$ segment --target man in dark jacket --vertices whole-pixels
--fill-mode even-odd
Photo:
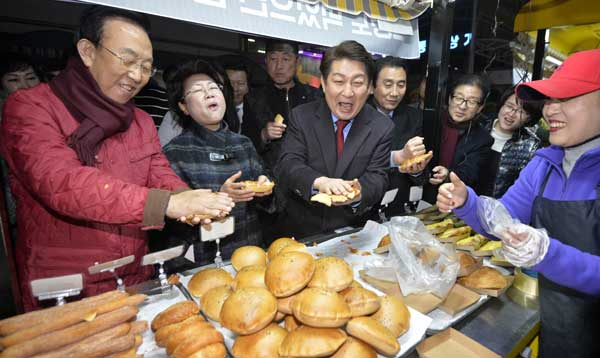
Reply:
[[[299,60],[297,44],[280,40],[273,40],[268,42],[266,50],[266,63],[267,71],[272,81],[269,85],[252,91],[245,98],[242,133],[251,139],[264,161],[267,168],[273,170],[279,156],[291,110],[298,105],[310,102],[319,97],[319,91],[312,87],[298,82],[295,76]],[[280,123],[273,121],[278,114],[282,116],[284,122]]]

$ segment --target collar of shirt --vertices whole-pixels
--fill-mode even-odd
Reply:
[[[375,106],[378,112],[379,112],[389,117],[390,119],[393,118],[394,111],[393,110],[388,112],[385,111],[381,109],[377,106]]]
[[[345,141],[350,130],[350,129],[352,126],[354,119],[351,119],[349,123],[344,127],[343,132],[344,141]],[[337,131],[337,124],[338,118],[332,113],[331,112],[331,116],[334,126],[334,127]]]

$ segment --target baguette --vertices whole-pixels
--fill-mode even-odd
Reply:
[[[51,351],[70,344],[76,342],[124,322],[135,316],[139,311],[137,307],[127,306],[114,311],[99,316],[94,320],[90,322],[83,322],[64,329],[59,331],[49,333],[35,338],[29,341],[14,345],[6,349],[0,356],[1,357],[28,357],[39,353]]]
[[[115,338],[127,335],[130,331],[131,324],[127,323],[121,323],[121,324],[91,336],[79,342],[74,343],[56,350],[34,356],[34,358],[52,358],[75,357],[92,357],[99,347],[104,347],[106,344],[111,342]]]
[[[14,333],[6,337],[0,338],[0,346],[6,348],[24,342],[28,341],[34,338],[47,333],[63,329],[85,320],[93,320],[98,315],[113,311],[125,306],[136,306],[142,303],[146,296],[141,294],[114,299],[106,302],[97,307],[87,308],[89,307],[81,307],[70,311],[58,316],[46,320],[38,325],[27,328]]]
[[[0,321],[0,336],[6,336],[21,330],[43,323],[47,320],[51,320],[59,316],[71,311],[82,307],[93,308],[103,304],[108,301],[119,298],[128,297],[127,293],[115,290],[116,291],[110,291],[102,294],[66,304],[62,306],[57,306],[37,311],[30,312],[3,320]]]

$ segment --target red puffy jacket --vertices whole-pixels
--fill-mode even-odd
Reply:
[[[116,288],[115,280],[110,273],[88,275],[87,268],[97,262],[105,262],[133,254],[136,258],[135,262],[116,271],[127,284],[139,283],[149,278],[153,268],[139,266],[140,258],[147,252],[146,235],[142,227],[143,214],[149,188],[172,190],[188,187],[172,170],[161,149],[156,129],[149,115],[136,108],[135,117],[127,131],[118,133],[103,141],[99,150],[95,167],[82,166],[75,152],[67,144],[67,138],[80,125],[45,83],[30,89],[18,91],[6,99],[0,131],[0,154],[7,160],[11,173],[10,178],[11,188],[17,201],[18,235],[16,246],[16,258],[25,309],[30,310],[38,307],[37,301],[31,294],[29,283],[34,279],[77,273],[84,274],[84,297]]]

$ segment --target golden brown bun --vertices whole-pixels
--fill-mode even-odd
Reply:
[[[253,334],[244,336],[238,336],[235,341],[232,348],[232,353],[235,358],[247,358],[270,357],[278,357],[279,348],[287,334],[286,330],[276,324],[272,323],[263,329]]]
[[[349,264],[343,259],[335,257],[323,257],[315,261],[315,271],[311,280],[308,284],[308,287],[314,287],[330,289],[338,292],[350,286],[353,280],[353,271]]]
[[[171,358],[186,358],[193,354],[206,348],[206,351],[211,351],[214,347],[209,349],[208,347],[214,344],[218,344],[223,345],[224,339],[222,334],[213,327],[197,332],[200,334],[194,334],[184,338],[171,354]],[[213,357],[209,355],[205,357]]]
[[[414,157],[406,160],[401,163],[400,165],[400,169],[403,170],[407,170],[411,165],[421,163],[427,160],[433,156],[433,154],[430,150],[430,152],[420,155]]]
[[[296,329],[302,325],[293,315],[289,315],[284,318],[284,326],[287,331],[290,332]]]
[[[380,297],[380,308],[370,317],[376,320],[389,330],[396,337],[403,335],[410,327],[410,312],[404,302],[395,296],[385,296]]]
[[[231,261],[232,265],[236,271],[240,271],[244,267],[254,265],[261,265],[266,266],[267,262],[267,255],[265,251],[261,248],[257,246],[242,246],[234,251],[231,257]]]
[[[200,299],[204,293],[212,288],[224,285],[230,285],[233,280],[232,276],[226,271],[220,268],[209,268],[200,271],[193,275],[189,282],[188,287],[189,292],[194,296]]]
[[[353,280],[351,284],[345,289],[339,292],[342,296],[343,295],[352,288],[357,287],[363,287],[358,281],[354,280]]]
[[[377,247],[381,247],[386,246],[390,244],[391,244],[391,238],[389,234],[386,234],[379,242]]]
[[[477,262],[474,257],[467,253],[463,252],[459,252],[458,254],[459,258],[460,266],[461,269],[465,268]]]
[[[220,220],[228,216],[229,213],[225,211],[219,211],[218,215],[216,216],[205,214],[195,214],[187,215],[185,218],[185,222],[189,225],[195,225],[194,223],[194,219],[203,220],[209,219],[212,220]]]
[[[349,335],[367,342],[374,347],[376,351],[385,355],[394,356],[400,351],[400,345],[394,335],[389,330],[376,320],[370,317],[357,317],[350,320],[346,326],[346,330]]]
[[[222,306],[225,301],[231,294],[234,290],[228,285],[223,285],[211,289],[205,292],[201,299],[201,309],[211,320],[219,322],[220,320],[220,314]]]
[[[238,334],[245,335],[254,333],[260,330],[272,322],[277,312],[277,299],[267,289],[261,288],[243,288],[235,291],[230,295],[223,305],[220,316],[222,325],[227,328]]]
[[[239,271],[235,277],[232,285],[235,290],[242,288],[249,287],[259,287],[266,288],[265,279],[264,281],[265,276],[266,266],[262,265],[253,265],[251,266],[246,266]]]
[[[298,295],[294,295],[282,298],[278,298],[278,311],[282,312],[286,314],[292,314],[292,303],[293,299]]]
[[[154,336],[156,343],[159,347],[165,347],[168,339],[170,336],[179,330],[191,325],[197,324],[205,320],[201,316],[197,315],[193,315],[185,320],[178,323],[168,325],[161,328],[156,331]]]
[[[275,322],[279,322],[285,318],[286,314],[282,312],[278,311],[277,312],[274,318],[274,320]]]
[[[281,250],[284,247],[292,242],[296,242],[293,238],[283,237],[277,239],[271,243],[267,251],[268,259],[272,261],[274,257],[278,255]]]
[[[315,270],[315,261],[311,254],[301,252],[288,252],[276,256],[268,265],[265,274],[265,283],[269,290],[277,297],[286,297],[295,294],[304,288],[311,279]]]
[[[351,317],[351,312],[349,307],[342,296],[336,292],[332,290],[317,288],[307,288],[297,295],[292,304],[292,311],[295,317],[302,323],[315,327],[326,327],[331,328],[343,326]]]
[[[279,252],[278,255],[280,255],[287,252],[308,252],[307,248],[305,244],[295,241],[294,242],[290,242],[289,244],[284,246]]]
[[[340,348],[331,358],[377,358],[377,353],[371,346],[360,340],[356,338],[352,337],[348,337],[346,341]]]
[[[356,317],[360,316],[373,314],[375,312],[380,308],[380,300],[378,295],[371,291],[364,288],[359,287],[351,288],[343,294],[344,299],[350,308],[352,317]]]
[[[275,183],[271,181],[269,181],[259,184],[258,181],[243,181],[244,187],[247,190],[251,190],[255,192],[256,193],[263,193],[273,189],[275,185]]]
[[[334,328],[318,328],[306,326],[302,326],[290,332],[289,332],[283,341],[279,349],[279,353],[280,357],[323,357],[331,355],[341,347],[347,339],[347,335],[343,330]]]
[[[170,355],[185,341],[190,337],[201,337],[211,343],[218,341],[222,341],[223,337],[208,321],[202,321],[194,324],[189,325],[184,328],[172,333],[166,340],[166,352]]]
[[[489,267],[484,266],[475,271],[469,275],[458,279],[459,283],[467,287],[477,288],[482,289],[498,289],[503,288],[506,284],[506,280],[501,273],[494,269]]]
[[[227,354],[226,349],[223,343],[213,343],[202,348],[198,351],[186,357],[188,358],[225,358]]]
[[[161,328],[165,326],[183,321],[189,317],[196,315],[199,311],[199,307],[195,302],[187,301],[183,301],[174,304],[169,307],[157,315],[153,320],[151,324],[152,331],[156,331]]]

